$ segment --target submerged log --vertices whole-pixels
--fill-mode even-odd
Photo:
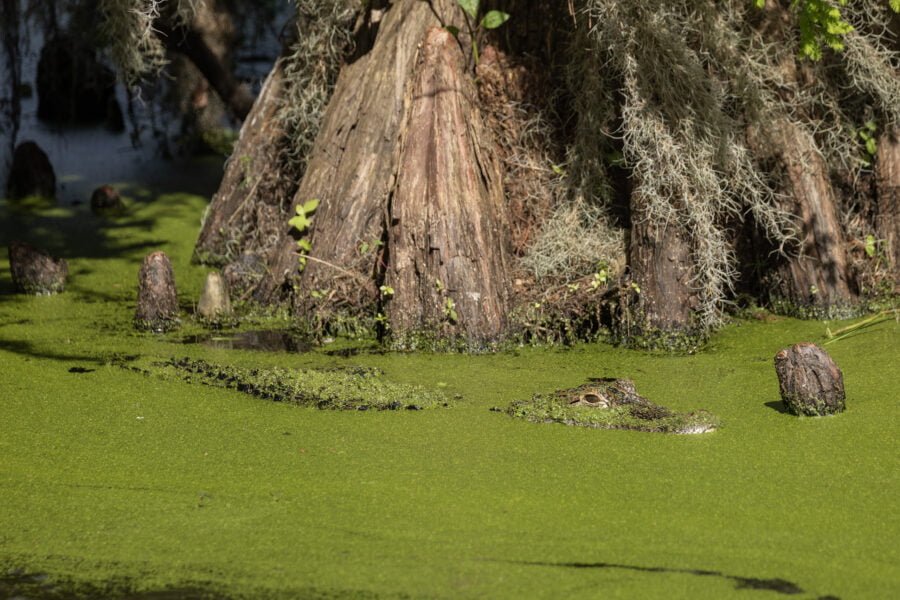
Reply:
[[[35,196],[51,199],[56,197],[56,178],[54,170],[46,153],[34,141],[25,141],[18,145],[15,150],[7,186],[10,199],[20,199]]]
[[[781,397],[788,411],[797,415],[822,416],[845,411],[845,396],[842,373],[827,353],[817,345],[810,343],[801,343],[779,351],[775,357],[775,366],[778,377]]]
[[[164,252],[158,251],[150,254],[145,258],[139,273],[139,282],[137,306],[134,322],[136,328],[157,332],[163,332],[174,328],[178,322],[178,307],[177,294],[172,266],[170,260]]]
[[[68,272],[68,266],[66,260],[59,258],[54,258],[44,251],[26,243],[14,241],[9,245],[9,263],[14,287],[20,292],[28,294],[48,295],[64,291]]]
[[[428,30],[419,52],[414,77],[407,101],[407,112],[403,126],[396,182],[389,204],[390,226],[388,240],[390,258],[384,283],[394,291],[386,307],[392,332],[398,339],[407,334],[421,331],[438,332],[445,336],[460,336],[473,344],[498,340],[505,330],[508,307],[508,226],[503,221],[503,192],[499,165],[493,154],[490,135],[481,121],[474,84],[466,71],[465,59],[455,38],[445,29],[434,27]]]
[[[900,289],[900,128],[894,128],[882,134],[879,140],[876,158],[876,191],[877,197],[876,228],[878,236],[883,242],[884,256],[891,274],[895,290]]]

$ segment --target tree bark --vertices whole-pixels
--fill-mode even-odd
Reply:
[[[138,275],[139,284],[134,324],[136,328],[156,332],[164,332],[175,328],[178,323],[178,304],[174,273],[168,256],[163,251],[156,251],[145,257]]]
[[[798,126],[786,119],[777,119],[759,131],[750,132],[750,141],[757,156],[770,163],[776,172],[781,171],[781,192],[786,199],[784,208],[797,217],[799,243],[787,256],[780,259],[769,287],[769,295],[776,305],[785,301],[802,314],[812,310],[812,316],[823,316],[856,303],[857,297],[847,264],[845,242],[827,166],[810,135]]]
[[[842,373],[827,353],[817,345],[810,343],[801,343],[779,351],[774,358],[775,366],[778,377],[781,397],[788,411],[796,415],[821,416],[842,412],[845,408],[845,394]]]
[[[900,128],[895,127],[883,133],[879,140],[876,158],[876,187],[877,201],[876,224],[877,235],[883,242],[884,254],[893,282],[894,290],[900,288]]]
[[[638,194],[633,194],[631,201],[631,234],[628,249],[628,259],[632,282],[638,287],[624,290],[629,301],[626,314],[620,315],[624,321],[618,325],[625,337],[662,335],[690,331],[695,324],[693,314],[698,305],[698,295],[691,282],[696,272],[692,256],[689,235],[675,222],[659,224],[649,218]]]
[[[412,74],[417,48],[428,27],[440,24],[437,17],[458,14],[454,1],[439,0],[430,4],[419,0],[398,0],[384,13],[374,45],[370,51],[342,69],[309,159],[307,169],[294,199],[294,206],[314,198],[321,200],[311,232],[312,251],[300,283],[301,293],[294,300],[302,312],[327,311],[345,306],[371,305],[376,297],[378,280],[384,270],[385,250],[374,251],[387,239],[386,221],[388,197],[396,182],[401,123],[405,113],[405,94]],[[267,295],[272,296],[297,273],[296,243],[290,231],[285,227],[280,245],[271,256]],[[327,303],[309,297],[309,291],[329,290]]]
[[[68,265],[65,259],[53,257],[43,250],[22,242],[14,241],[9,245],[8,252],[11,275],[15,289],[24,294],[50,295],[64,291],[68,274]]]
[[[256,256],[258,260],[265,260],[284,233],[288,217],[287,210],[298,184],[293,174],[285,172],[280,157],[281,146],[287,142],[284,128],[277,117],[283,88],[283,60],[279,58],[266,80],[252,110],[245,121],[240,137],[226,166],[222,182],[207,212],[195,249],[195,258],[201,262],[220,265],[241,259],[239,254]],[[255,290],[255,281],[237,286],[251,293]],[[269,299],[260,295],[259,301]]]
[[[493,151],[490,135],[482,123],[474,85],[466,70],[465,59],[455,38],[446,29],[429,28],[418,55],[414,79],[405,103],[407,107],[402,129],[396,183],[389,201],[389,260],[384,284],[394,291],[386,307],[392,331],[399,337],[417,331],[436,331],[446,336],[462,336],[471,346],[500,339],[505,331],[508,306],[508,226],[505,222],[500,168]]]

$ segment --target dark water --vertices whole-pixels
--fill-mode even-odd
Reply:
[[[60,205],[71,206],[86,203],[95,188],[109,183],[137,200],[150,199],[149,194],[143,197],[146,189],[179,191],[193,193],[208,192],[210,177],[221,178],[221,160],[210,164],[210,173],[197,174],[196,165],[186,166],[176,157],[174,161],[168,153],[178,148],[173,142],[180,132],[180,117],[168,113],[154,104],[153,95],[161,97],[165,92],[165,82],[143,92],[131,104],[135,119],[126,119],[126,130],[121,132],[111,131],[102,124],[87,126],[55,126],[40,121],[37,116],[38,99],[36,82],[37,66],[44,40],[43,31],[34,23],[29,23],[22,42],[22,82],[32,90],[30,97],[22,97],[21,123],[16,142],[34,141],[47,153],[57,177],[57,197]],[[239,23],[245,44],[235,52],[235,69],[237,77],[257,91],[280,52],[279,31],[273,26],[263,28],[252,22]],[[7,170],[10,162],[8,133],[0,126],[0,197],[6,188]],[[116,97],[124,115],[128,112],[129,102],[126,88],[120,83],[116,88]],[[281,9],[276,20],[281,23],[288,19],[290,9],[287,3],[288,8]],[[229,124],[237,129],[239,124]]]

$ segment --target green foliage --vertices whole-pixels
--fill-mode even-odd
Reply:
[[[839,7],[847,6],[847,0],[792,0],[791,6],[797,12],[800,37],[800,55],[815,61],[820,60],[822,56],[822,47],[826,46],[836,51],[842,51],[844,47],[843,37],[854,30],[853,26],[845,20]],[[756,7],[762,9],[765,5],[765,0],[755,0]],[[900,0],[891,0],[891,6],[900,3]]]
[[[510,14],[501,11],[495,10],[488,11],[479,22],[478,17],[480,10],[480,0],[456,0],[465,14],[467,28],[471,38],[473,58],[476,65],[479,61],[478,39],[483,30],[492,30],[501,26],[509,20]],[[450,33],[456,37],[459,35],[459,28],[452,26],[445,27]],[[477,26],[472,25],[477,22]]]
[[[289,220],[289,224],[301,234],[307,234],[312,224],[312,218],[320,203],[319,199],[312,199],[302,204],[296,206],[296,216]],[[300,251],[299,262],[301,272],[305,267],[307,261],[306,256],[312,249],[311,242],[308,236],[304,235],[297,243],[298,248]]]
[[[876,254],[876,237],[871,234],[866,235],[865,248],[866,255],[870,258],[874,258]]]
[[[444,312],[446,319],[452,323],[456,323],[458,320],[458,315],[455,309],[455,303],[452,299],[448,297],[445,301]]]
[[[862,160],[864,165],[867,167],[871,166],[872,161],[877,153],[877,126],[875,122],[870,120],[863,127],[858,130],[858,135],[864,144],[866,155]]]

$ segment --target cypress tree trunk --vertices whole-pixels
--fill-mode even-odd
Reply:
[[[291,204],[275,202],[270,212],[264,208],[273,202],[270,187],[290,176],[272,156],[284,135],[276,115],[282,84],[282,65],[276,66],[247,121],[198,241],[197,253],[235,259],[232,247],[264,254],[268,271],[255,289],[254,298],[265,303],[290,298],[300,318],[334,330],[338,319],[348,315],[371,320],[381,310],[398,342],[424,330],[439,337],[459,338],[477,346],[503,337],[508,309],[508,230],[499,171],[489,131],[482,124],[473,83],[462,48],[469,45],[466,36],[459,41],[439,26],[464,23],[454,0],[398,0],[385,7],[368,7],[367,31],[374,36],[370,49],[364,46],[341,71],[301,180],[295,181]],[[287,221],[296,207],[314,199],[320,200],[308,231],[293,231]],[[302,236],[312,243],[300,268],[297,239]],[[394,294],[378,292],[381,286],[394,289]]]
[[[285,166],[280,151],[286,143],[286,134],[283,125],[277,117],[284,85],[283,58],[275,64],[241,130],[241,135],[227,164],[222,182],[206,214],[195,250],[195,258],[204,263],[222,265],[240,258],[239,253],[254,256],[261,262],[267,261],[274,247],[284,234],[288,217],[287,208],[297,187],[296,179]],[[273,300],[271,294],[272,286],[252,287],[256,282],[245,282],[245,286],[260,303]]]
[[[876,186],[877,202],[876,223],[877,235],[883,242],[884,254],[889,267],[895,289],[900,285],[900,129],[894,127],[883,133],[879,139],[876,163]]]
[[[797,218],[799,243],[797,247],[788,249],[788,255],[780,258],[768,278],[768,293],[776,307],[786,305],[785,309],[809,316],[826,316],[854,304],[857,300],[854,283],[848,270],[844,235],[839,219],[834,192],[829,178],[828,167],[818,150],[812,137],[803,129],[786,119],[779,119],[750,134],[751,143],[757,156],[767,162],[775,173],[781,173],[780,192],[785,198],[785,209]]]
[[[625,290],[627,305],[621,316],[620,330],[624,338],[670,336],[680,333],[686,333],[694,328],[693,314],[698,304],[697,291],[691,286],[695,273],[689,237],[679,224],[673,222],[660,224],[652,221],[647,215],[639,194],[634,193],[631,199],[631,215],[632,223],[628,254],[631,279],[636,286]]]
[[[487,130],[481,122],[475,87],[465,67],[465,59],[455,38],[444,29],[430,28],[420,49],[414,79],[406,101],[407,110],[403,125],[396,184],[389,202],[390,227],[388,239],[389,253],[385,282],[393,291],[386,308],[391,327],[398,337],[421,330],[465,338],[471,346],[496,340],[504,334],[508,307],[508,226],[504,221],[504,206],[500,170]]]

